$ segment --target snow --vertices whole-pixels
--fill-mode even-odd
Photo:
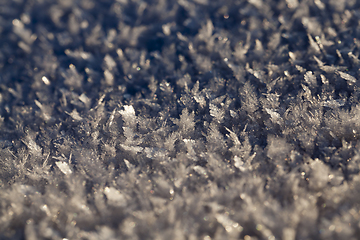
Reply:
[[[343,77],[343,79],[348,81],[352,83],[356,83],[357,81],[357,79],[349,74],[339,71],[337,73],[339,74],[342,79]]]
[[[250,0],[246,1],[172,0],[16,0],[0,2],[0,239],[280,239],[289,240],[312,239],[358,239],[360,211],[359,203],[360,183],[360,93],[358,80],[360,72],[359,23],[359,2],[347,0]]]
[[[124,196],[117,190],[113,187],[105,187],[104,192],[108,200],[109,204],[116,206],[126,206],[126,200]]]
[[[56,163],[57,166],[61,171],[63,173],[66,175],[71,174],[72,172],[72,171],[69,166],[66,162],[58,161]]]

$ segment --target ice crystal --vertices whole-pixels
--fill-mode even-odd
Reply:
[[[116,206],[126,206],[126,200],[124,196],[119,191],[112,187],[106,187],[104,190],[104,192],[108,200],[108,204]]]
[[[336,72],[340,75],[339,76],[345,80],[349,81],[350,82],[355,83],[357,82],[356,78],[346,73],[340,71]]]
[[[69,166],[66,162],[58,161],[56,163],[57,166],[61,171],[62,172],[66,175],[71,174],[72,172],[72,171]]]
[[[197,0],[109,1],[84,0],[74,1],[15,0],[1,1],[0,16],[0,239],[260,239],[357,239],[359,234],[360,151],[359,62],[359,4],[355,1],[336,0],[322,1],[279,0],[221,1]]]

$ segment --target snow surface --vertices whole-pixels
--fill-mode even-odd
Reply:
[[[165,239],[187,240],[202,239],[290,240],[313,239],[360,239],[360,233],[360,59],[360,2],[355,0],[45,0],[0,0],[0,239],[90,239]]]

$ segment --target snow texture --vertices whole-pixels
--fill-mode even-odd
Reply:
[[[342,239],[356,240],[360,238],[360,23],[360,2],[354,0],[102,0],[0,0],[0,239],[8,240],[67,239],[130,239],[135,240],[158,239],[192,240],[229,239],[263,240]]]

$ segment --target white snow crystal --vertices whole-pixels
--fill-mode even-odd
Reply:
[[[334,99],[332,100],[328,100],[323,102],[322,105],[323,106],[333,108],[344,106],[345,102],[345,100],[341,99],[334,100]]]
[[[230,116],[234,118],[238,116],[238,115],[235,111],[231,110],[230,111]]]
[[[283,236],[282,234],[283,238],[281,239],[286,240],[295,240],[296,235],[296,231],[292,228],[286,228],[284,229],[283,230]]]
[[[67,163],[63,161],[59,161],[55,162],[55,163],[61,171],[62,172],[66,175],[71,174],[72,172],[72,171]]]
[[[131,164],[128,160],[124,159],[124,162],[127,168],[129,169],[133,169],[134,167],[135,166]]]
[[[133,107],[134,106],[128,105],[124,105],[123,108],[124,106],[124,110],[120,110],[119,113],[124,117],[135,117],[135,111]]]
[[[44,84],[49,85],[50,85],[50,83],[49,79],[45,76],[44,77],[43,75],[42,80],[44,83]]]
[[[325,9],[325,4],[320,1],[322,0],[314,0],[314,2],[319,9],[321,10]]]
[[[213,24],[210,19],[208,19],[206,25],[203,26],[199,32],[199,38],[205,40],[209,39],[212,35],[214,28]]]
[[[68,86],[69,87],[76,89],[80,89],[82,87],[83,81],[83,75],[82,75],[79,73],[78,72],[75,66],[76,65],[70,64],[69,67],[69,69],[65,70],[63,69],[59,72],[61,72],[61,75],[64,79],[64,84]]]
[[[314,40],[310,34],[308,34],[308,37],[310,45],[315,51],[319,53],[320,52],[320,48],[316,42]]]
[[[305,81],[309,84],[312,85],[316,85],[316,77],[313,73],[312,71],[307,71],[305,75],[304,76]]]
[[[116,63],[113,58],[109,55],[108,54],[104,57],[104,61],[108,69],[111,70],[116,67]]]
[[[310,189],[317,191],[318,191],[324,188],[328,182],[329,180],[329,167],[323,163],[323,162],[318,159],[313,160],[310,165],[311,169],[311,173],[309,179],[309,185]]]
[[[194,130],[195,125],[194,116],[195,116],[194,112],[189,113],[188,109],[186,108],[182,110],[182,113],[180,117],[180,121],[177,123],[184,133],[186,133]]]
[[[279,120],[281,120],[281,118],[280,114],[273,110],[266,108],[265,107],[266,112],[271,116],[271,121],[275,123],[279,123]]]
[[[49,121],[51,119],[51,115],[49,109],[38,101],[36,100],[34,100],[35,104],[39,107],[42,113],[42,117],[45,121]]]
[[[250,3],[259,9],[261,9],[265,6],[264,5],[263,1],[259,0],[249,0],[249,4]]]
[[[75,108],[71,113],[66,112],[67,114],[71,116],[74,120],[81,121],[83,119],[79,114]]]
[[[346,73],[340,71],[336,72],[340,75],[340,77],[344,79],[345,80],[352,82],[352,83],[356,83],[357,79],[354,77]]]
[[[238,223],[232,220],[227,216],[224,214],[216,214],[215,219],[224,227],[226,231],[230,233],[234,232],[236,233],[240,233],[243,229]]]
[[[192,159],[197,160],[196,154],[193,147],[196,143],[196,141],[191,139],[183,139],[184,142],[186,147],[187,147],[187,152],[189,153],[187,153]]]
[[[129,105],[125,105],[123,106],[124,110],[119,110],[119,112],[121,115],[125,124],[125,126],[130,126],[134,127],[134,123],[135,125],[137,121],[136,120],[135,110],[134,110],[133,106]]]
[[[85,104],[86,106],[90,106],[91,100],[87,97],[85,93],[83,93],[79,96],[79,100]]]
[[[110,205],[117,206],[125,206],[126,204],[126,200],[123,194],[119,193],[121,192],[119,191],[113,187],[105,187],[104,192],[108,200],[108,202]]]
[[[204,170],[206,169],[202,167],[197,165],[198,166],[194,166],[193,168],[198,174],[206,176],[207,174],[206,170]]]
[[[128,146],[124,144],[120,144],[120,145],[124,150],[129,151],[136,153],[143,151],[143,148],[138,146]]]
[[[224,117],[224,110],[219,108],[215,105],[213,104],[209,104],[210,111],[210,115],[215,118],[216,121],[221,122],[222,122],[222,121]]]
[[[114,83],[114,77],[112,73],[107,69],[104,71],[105,80],[106,84],[110,86],[112,86]]]
[[[203,96],[199,95],[196,95],[193,97],[196,102],[201,106],[199,107],[204,107],[206,104],[205,98]]]
[[[245,165],[245,164],[238,156],[234,156],[234,166],[240,170],[240,171],[244,172],[246,170]]]
[[[297,7],[298,7],[299,3],[298,0],[288,0],[286,1],[289,8],[293,9]]]
[[[25,138],[21,140],[28,148],[32,155],[33,154],[35,156],[40,156],[41,154],[42,149],[35,141],[35,136],[28,134]]]

